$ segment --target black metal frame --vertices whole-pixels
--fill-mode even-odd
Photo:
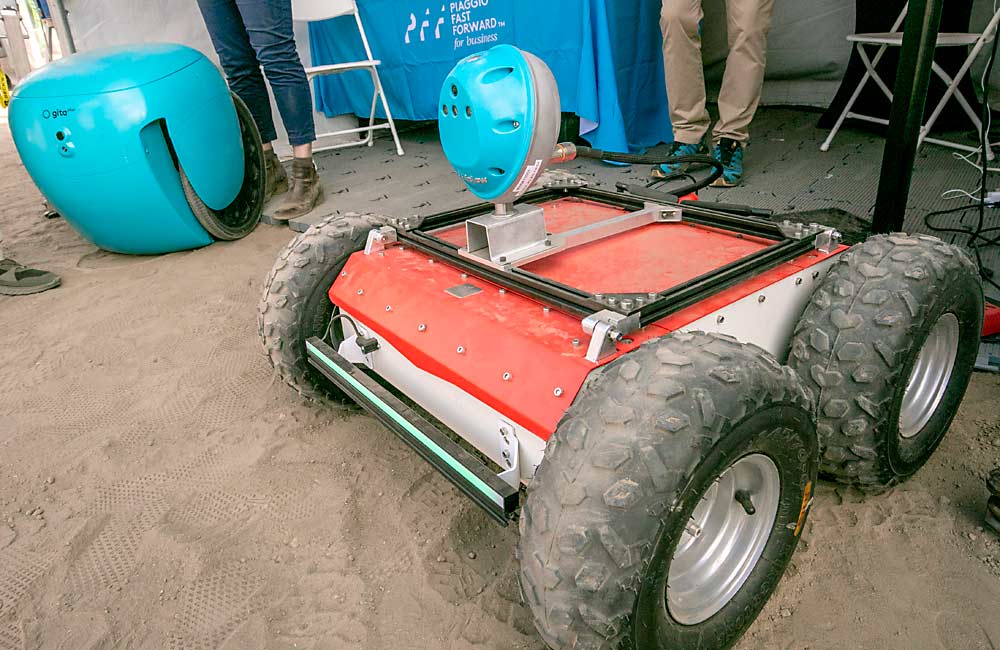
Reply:
[[[737,283],[797,257],[815,248],[812,236],[801,239],[788,238],[774,222],[702,208],[693,202],[675,203],[663,201],[664,205],[680,207],[685,221],[770,240],[775,243],[753,254],[680,284],[658,292],[656,298],[627,311],[620,311],[627,317],[635,317],[640,327],[648,325]],[[445,260],[450,264],[514,291],[538,299],[566,312],[582,317],[611,308],[609,303],[599,300],[589,292],[562,284],[516,267],[508,271],[477,262],[458,253],[458,247],[434,236],[432,232],[493,211],[492,204],[482,203],[426,217],[418,228],[398,233],[398,240],[403,244]],[[536,204],[563,198],[577,198],[597,202],[631,211],[643,209],[647,198],[624,192],[614,192],[579,186],[558,186],[527,192],[518,202]]]

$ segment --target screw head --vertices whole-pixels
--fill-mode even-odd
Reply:
[[[514,121],[513,124],[513,128],[519,128],[520,124],[519,121]]]
[[[546,306],[544,306],[543,309],[543,313],[550,313],[550,307]]]
[[[510,381],[511,379],[511,373],[509,372],[504,372],[501,378],[505,381]]]
[[[358,289],[357,291],[357,295],[363,295],[364,291],[363,289]]]
[[[506,294],[506,289],[502,288],[499,289],[499,294],[502,295]]]
[[[385,310],[386,312],[390,312],[392,309],[390,305],[386,305]]]
[[[758,297],[758,303],[763,303],[766,301],[766,297],[765,295],[761,295],[759,296]]]
[[[459,346],[455,349],[458,354],[462,354],[466,351],[465,350],[464,346]]]
[[[463,272],[461,275],[461,278],[464,280],[468,278],[468,274]]]
[[[800,278],[796,278],[795,285],[797,286],[801,285],[803,281],[801,277]]]
[[[649,292],[648,294],[647,292],[647,297],[651,300],[655,300],[658,294],[655,292]]]
[[[421,323],[421,324],[418,325],[418,331],[422,332],[426,331],[427,328],[426,324]]]
[[[434,259],[433,258],[429,258],[428,261],[429,264],[433,264],[434,263]]]
[[[342,271],[340,274],[341,277],[346,277],[346,271]]]
[[[717,322],[718,324],[722,324],[725,320],[725,317],[721,315],[720,314],[717,318]]]
[[[579,338],[574,338],[572,341],[572,345],[575,346],[580,346],[581,343]]]
[[[563,389],[560,387],[556,387],[553,392],[554,396],[557,397],[561,397],[563,393]]]
[[[812,273],[812,277],[814,280],[819,278],[819,271],[815,271]]]

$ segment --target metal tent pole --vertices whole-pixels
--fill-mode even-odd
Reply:
[[[887,233],[902,230],[917,149],[917,144],[922,125],[943,5],[943,0],[911,0],[905,22],[903,39],[882,163],[877,197],[871,229],[875,233]]]
[[[63,0],[49,0],[51,14],[59,39],[61,52],[63,56],[76,53],[76,48],[70,28]]]

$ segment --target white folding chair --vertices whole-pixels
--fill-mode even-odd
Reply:
[[[317,139],[325,137],[367,133],[366,138],[340,144],[317,147],[317,151],[364,145],[373,146],[374,131],[388,128],[391,132],[399,156],[404,154],[377,70],[381,62],[373,58],[369,43],[356,4],[354,0],[292,0],[293,19],[302,22],[314,22],[347,15],[353,15],[367,56],[365,60],[310,67],[305,68],[306,76],[311,82],[315,77],[341,73],[354,70],[369,70],[374,88],[368,125],[357,128],[318,134]],[[375,110],[380,100],[388,122],[381,124],[375,124]]]
[[[961,47],[971,48],[965,61],[953,78],[934,61],[931,68],[948,88],[921,129],[918,141],[918,150],[924,141],[969,152],[978,152],[978,147],[930,137],[929,133],[950,99],[954,97],[969,117],[978,132],[982,129],[981,120],[958,88],[960,82],[965,76],[984,47],[994,40],[1000,22],[1000,11],[996,11],[983,33],[942,33],[937,36],[936,48]],[[903,35],[900,29],[905,19],[908,8],[908,3],[904,8],[889,32],[856,34],[847,37],[848,41],[853,42],[866,69],[865,73],[827,138],[820,147],[822,151],[828,151],[833,140],[847,118],[852,118],[884,125],[889,125],[887,119],[856,113],[852,109],[869,79],[877,85],[891,102],[893,98],[892,92],[875,69],[889,47],[902,47]],[[870,58],[864,46],[879,46],[874,58]],[[995,158],[992,148],[987,141],[986,158],[991,161]]]

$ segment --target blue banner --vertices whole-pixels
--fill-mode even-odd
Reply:
[[[458,59],[500,43],[511,43],[540,57],[552,70],[559,86],[562,110],[581,116],[581,132],[595,147],[615,151],[636,151],[672,139],[663,78],[658,21],[660,0],[634,0],[622,3],[611,0],[360,0],[359,9],[374,59],[381,60],[380,77],[395,119],[436,120],[439,86]],[[328,115],[352,113],[367,119],[371,107],[372,83],[367,71],[357,71],[316,79],[317,108]],[[366,58],[354,19],[348,16],[310,25],[313,66]],[[378,106],[376,115],[385,117]]]

